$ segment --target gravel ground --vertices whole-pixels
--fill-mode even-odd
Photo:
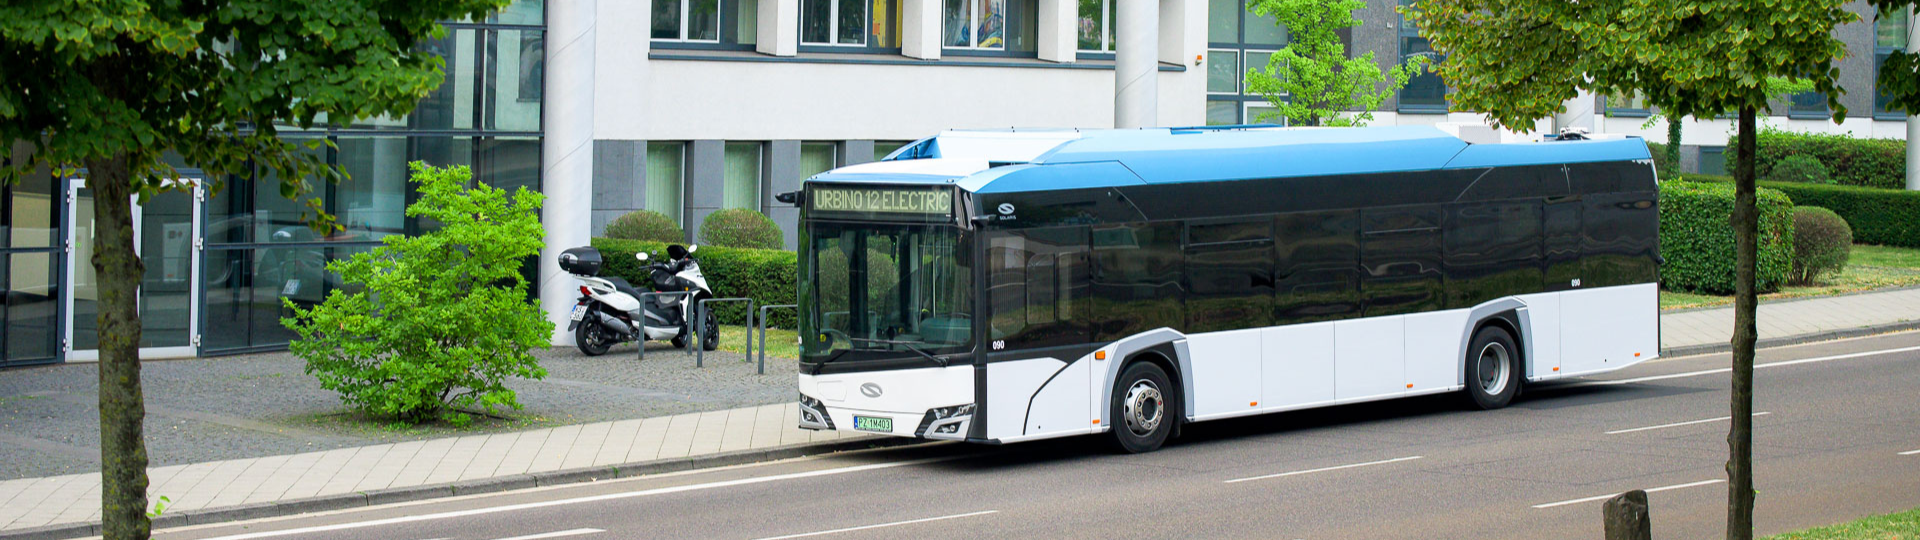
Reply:
[[[705,368],[695,368],[693,355],[655,343],[644,362],[637,361],[633,346],[622,346],[601,357],[586,357],[570,346],[535,352],[549,372],[547,379],[509,381],[525,409],[461,428],[446,426],[412,427],[359,418],[346,412],[336,396],[303,372],[304,362],[284,352],[200,359],[145,362],[142,377],[148,412],[146,424],[148,450],[153,466],[277,455],[406,440],[687,413],[784,402],[795,398],[795,361],[770,357],[764,377],[741,354],[707,352]],[[91,362],[0,371],[0,480],[98,471],[97,371]]]

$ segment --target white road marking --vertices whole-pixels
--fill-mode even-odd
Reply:
[[[764,538],[758,540],[779,540],[817,536],[863,530],[920,523],[977,516],[997,513],[997,510],[990,510],[976,512],[895,522],[862,526],[814,532],[791,535]]]
[[[1863,352],[1760,364],[1755,366],[1756,370],[1767,368],[1816,363],[1905,352],[1920,351],[1920,346]],[[1615,385],[1683,378],[1731,372],[1731,368],[1720,368],[1708,370],[1617,380],[1591,381],[1568,386]]]
[[[1296,471],[1260,476],[1228,480],[1222,482],[1227,484],[1249,481],[1276,478],[1361,467],[1386,464],[1420,459],[1424,456],[1411,456],[1378,461],[1345,465],[1307,470]]]
[[[968,457],[963,455],[873,464],[707,483],[668,487],[639,491],[607,494],[575,498],[409,516],[367,521],[253,533],[220,537],[211,540],[243,540],[336,531],[395,524],[455,518],[478,515],[629,498],[686,492],[771,482],[869,471],[953,460]]]
[[[1911,450],[1913,451],[1900,452],[1897,454],[1903,456],[1916,455],[1920,455],[1920,450]]]
[[[1652,430],[1673,427],[1717,422],[1731,420],[1731,416],[1674,423],[1651,426],[1619,430],[1603,432],[1608,435],[1628,433]],[[1756,417],[1772,414],[1769,412],[1759,412],[1752,415]]]
[[[599,529],[585,528],[567,530],[498,539],[499,540],[534,540],[565,537],[600,533],[606,531]]]
[[[1537,505],[1531,507],[1535,509],[1542,509],[1568,505],[1607,500],[1619,495],[1619,493],[1604,495]],[[1723,479],[1711,480],[1654,488],[1644,490],[1650,493],[1717,484],[1727,482]]]

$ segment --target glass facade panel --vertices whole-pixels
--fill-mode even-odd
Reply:
[[[681,32],[681,2],[686,0],[654,0],[652,4],[651,25],[651,38],[658,40],[675,40],[682,39]]]
[[[735,8],[728,14],[732,17],[729,26],[731,33],[725,41],[743,45],[752,45],[757,43],[758,10],[758,0],[736,0],[730,4]]]
[[[1793,94],[1789,97],[1789,105],[1788,112],[1790,118],[1817,118],[1827,116],[1829,111],[1826,95],[1818,92],[1805,92]]]
[[[835,0],[802,0],[801,5],[801,42],[808,44],[828,44],[833,34],[832,29],[833,20],[832,13]]]
[[[1240,7],[1241,0],[1208,0],[1209,12],[1208,41],[1220,43],[1239,43],[1239,32],[1240,18],[1242,11]]]
[[[483,86],[486,90],[487,129],[503,131],[540,131],[541,124],[544,71],[544,32],[536,30],[500,30],[489,34],[496,37],[491,40],[488,79]]]
[[[1251,45],[1264,45],[1278,48],[1286,45],[1288,41],[1288,34],[1286,29],[1282,28],[1274,17],[1257,15],[1248,9],[1245,15],[1245,36],[1244,43]]]
[[[836,18],[838,22],[835,43],[845,45],[860,45],[865,43],[867,28],[866,0],[837,0],[838,13]]]
[[[682,217],[682,193],[685,177],[683,168],[684,158],[684,143],[672,142],[649,142],[647,153],[645,203],[646,209],[664,214],[675,222],[684,224]]]
[[[1877,48],[1905,49],[1908,42],[1908,29],[1909,17],[1903,10],[1891,13],[1881,13],[1876,17],[1875,22],[1876,39],[1875,43]]]
[[[728,142],[725,147],[723,207],[760,210],[761,164],[762,144],[753,142]]]
[[[191,345],[192,304],[197,300],[192,296],[194,201],[192,191],[165,191],[150,198],[140,207],[137,234],[144,273],[138,292],[142,347],[181,347]]]
[[[685,39],[691,41],[717,41],[719,24],[719,13],[718,0],[687,0],[690,2],[687,17]]]
[[[517,0],[511,4],[504,10],[488,18],[486,22],[490,24],[519,25],[544,25],[545,0]]]
[[[1240,101],[1208,101],[1206,108],[1206,119],[1207,125],[1231,125],[1239,123]]]
[[[832,169],[837,166],[836,147],[835,143],[821,142],[806,142],[801,144],[801,152],[798,172],[801,178],[806,178]]]
[[[473,129],[476,125],[476,97],[479,86],[478,51],[483,49],[486,32],[471,28],[449,29],[445,38],[426,40],[421,48],[445,59],[444,80],[422,100],[406,119],[375,119],[361,125],[378,129],[402,129],[406,128],[432,130]]]
[[[870,46],[888,48],[901,48],[901,10],[899,0],[871,0],[871,15],[870,24],[872,31]]]
[[[947,47],[961,48],[1006,49],[1009,41],[1015,41],[1013,50],[1032,50],[1033,45],[1035,5],[1032,0],[946,0],[943,13],[944,43]],[[1025,16],[1017,17],[1014,26],[1014,36],[1008,36],[1008,14],[1009,2]]]
[[[1078,0],[1078,18],[1076,27],[1077,41],[1077,48],[1082,51],[1093,52],[1110,52],[1114,51],[1112,35],[1114,29],[1116,0]]]
[[[56,202],[62,200],[62,196],[56,196],[55,181],[50,174],[32,174],[24,176],[18,183],[0,189],[0,200],[5,206],[0,216],[4,221],[0,226],[5,232],[0,248],[49,248],[57,245],[60,224],[57,220],[59,213]]]
[[[407,139],[399,137],[377,138],[341,138],[338,142],[338,162],[349,178],[336,186],[335,214],[344,230],[334,234],[330,239],[345,241],[373,241],[387,236],[405,234],[407,221],[405,210],[412,189],[408,182]]]
[[[1705,175],[1713,175],[1724,176],[1728,174],[1725,156],[1725,147],[1701,147],[1700,152],[1699,173]]]
[[[1209,50],[1207,92],[1214,93],[1237,94],[1243,73],[1239,65],[1239,56],[1237,51],[1231,50]]]
[[[874,144],[874,161],[880,161],[890,154],[894,151],[911,143],[906,141],[876,141]]]
[[[1399,93],[1399,107],[1401,111],[1420,112],[1445,112],[1447,108],[1446,96],[1447,90],[1444,82],[1433,68],[1443,61],[1444,57],[1435,52],[1426,38],[1419,36],[1417,27],[1402,14],[1399,32],[1400,42],[1400,60],[1402,64],[1415,57],[1425,57],[1428,61],[1428,68],[1417,73]],[[1400,5],[1404,7],[1413,5],[1415,0],[1401,0]]]
[[[4,278],[4,310],[0,312],[0,353],[0,365],[50,361],[58,355],[60,329],[63,321],[59,317],[61,254],[51,251],[13,252],[0,259],[5,266],[0,278]]]
[[[1264,123],[1284,125],[1288,123],[1286,118],[1280,116],[1279,109],[1265,104],[1251,104],[1247,104],[1245,117],[1247,123]]]
[[[523,187],[532,191],[540,191],[541,144],[538,138],[514,138],[500,137],[479,139],[476,143],[474,178],[478,182],[512,193]]]

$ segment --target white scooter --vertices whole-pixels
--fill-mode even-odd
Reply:
[[[560,257],[560,266],[584,283],[580,288],[582,294],[571,314],[569,330],[574,332],[577,347],[589,357],[604,354],[613,344],[631,341],[668,340],[676,347],[685,348],[691,329],[686,316],[701,299],[712,298],[713,294],[696,261],[690,256],[697,248],[672,245],[667,249],[671,260],[653,263],[650,253],[642,252],[635,254],[648,271],[651,291],[640,291],[618,276],[599,276],[603,260],[595,247],[581,247],[565,250]],[[700,345],[709,352],[718,348],[717,318],[710,311],[701,316]],[[649,296],[643,309],[641,299],[643,292],[687,292],[691,294]]]

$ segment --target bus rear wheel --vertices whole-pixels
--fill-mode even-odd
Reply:
[[[1177,419],[1173,405],[1173,394],[1169,378],[1162,368],[1151,362],[1133,362],[1117,377],[1108,417],[1111,423],[1110,433],[1118,450],[1127,453],[1141,453],[1154,451],[1161,447],[1170,434]]]
[[[1522,381],[1519,351],[1513,338],[1505,329],[1493,326],[1487,326],[1478,331],[1467,350],[1465,361],[1465,383],[1467,392],[1474,405],[1481,409],[1490,410],[1508,406],[1517,393]]]

